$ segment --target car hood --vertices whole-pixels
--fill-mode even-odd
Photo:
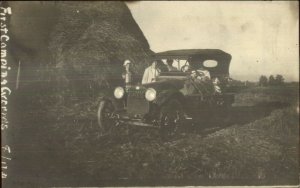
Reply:
[[[184,82],[186,79],[186,78],[184,79],[163,79],[155,82],[144,84],[142,85],[146,88],[153,88],[157,90],[164,90],[171,89],[175,89],[179,90],[180,89],[184,86]]]

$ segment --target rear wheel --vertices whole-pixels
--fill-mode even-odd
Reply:
[[[114,111],[114,107],[111,101],[107,100],[103,100],[101,101],[100,101],[97,114],[98,125],[99,125],[101,133],[104,134],[110,133],[111,131],[114,126],[115,121],[111,119],[112,116]]]
[[[226,124],[230,123],[231,117],[232,106],[232,102],[229,102],[225,100],[222,111],[223,111],[223,113],[224,121],[223,119],[224,124]]]

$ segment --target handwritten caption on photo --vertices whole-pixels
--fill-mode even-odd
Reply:
[[[10,153],[11,155],[11,150],[10,146],[5,143],[4,144],[7,131],[9,127],[9,123],[7,115],[8,111],[8,97],[11,93],[11,90],[8,85],[8,79],[9,71],[11,68],[7,59],[7,48],[10,38],[8,34],[8,27],[7,29],[8,21],[8,15],[11,15],[11,8],[9,7],[0,7],[1,35],[1,90],[1,133],[3,140],[2,138],[1,155],[1,171],[2,179],[4,179],[8,177],[7,171],[8,169],[8,164],[11,160]]]

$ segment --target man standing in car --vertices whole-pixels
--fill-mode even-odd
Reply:
[[[145,71],[143,75],[142,84],[150,83],[155,81],[156,77],[159,75],[160,71],[161,70],[157,68],[157,61],[155,61],[157,60],[153,61],[151,65],[145,69]]]

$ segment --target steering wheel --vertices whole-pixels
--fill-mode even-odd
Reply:
[[[181,71],[183,72],[187,72],[190,68],[190,66],[189,65],[185,65],[181,67]]]
[[[196,71],[197,76],[204,77],[206,75],[202,72]]]

